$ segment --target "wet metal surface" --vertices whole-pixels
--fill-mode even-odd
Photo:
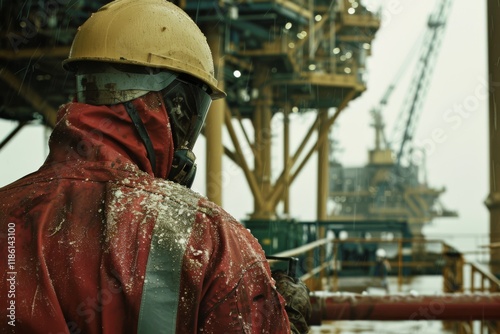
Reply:
[[[450,320],[467,321],[484,319],[489,320],[500,320],[500,294],[481,293],[467,294],[440,294],[434,295],[404,294],[378,295],[342,293],[332,293],[327,295],[311,296],[311,302],[313,309],[312,324],[320,324],[322,320],[443,320]]]
[[[403,321],[352,320],[354,321],[323,321],[321,326],[311,326],[310,334],[324,334],[328,333],[343,334],[373,333],[382,334],[450,334],[455,332],[445,329],[442,321],[407,320]],[[406,278],[400,287],[397,283],[397,277],[389,277],[389,284],[391,293],[399,293],[429,295],[438,294],[442,293],[443,281],[442,276],[415,276]],[[370,278],[355,277],[357,278],[342,278],[339,282],[339,290],[348,292],[359,293],[370,291],[370,294],[381,294],[380,290],[373,286]]]

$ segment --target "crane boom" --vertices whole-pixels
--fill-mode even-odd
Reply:
[[[411,86],[405,102],[398,118],[401,123],[396,126],[391,142],[394,145],[400,144],[396,157],[396,163],[399,165],[409,157],[409,144],[413,138],[422,106],[426,96],[429,81],[434,69],[434,64],[441,45],[441,40],[445,30],[446,23],[450,9],[452,0],[439,0],[435,9],[428,19],[426,32],[420,56],[413,77]]]

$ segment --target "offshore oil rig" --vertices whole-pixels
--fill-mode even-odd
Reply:
[[[500,282],[496,276],[500,274],[500,248],[494,248],[500,237],[500,195],[493,182],[487,204],[491,214],[491,271],[464,260],[463,254],[443,242],[439,258],[429,263],[416,263],[415,253],[424,242],[420,228],[435,217],[456,215],[439,204],[439,196],[444,190],[431,188],[420,176],[422,169],[414,163],[411,142],[425,90],[451,1],[440,0],[428,23],[428,32],[407,102],[401,110],[402,131],[389,141],[384,137],[383,109],[397,80],[388,89],[379,106],[372,110],[376,139],[366,167],[346,168],[330,157],[329,131],[339,115],[350,101],[360,96],[367,89],[363,74],[372,44],[381,23],[381,13],[368,10],[359,0],[207,0],[179,0],[173,1],[187,12],[204,32],[211,47],[220,87],[227,92],[227,98],[212,103],[204,131],[207,145],[206,174],[206,194],[210,200],[222,205],[223,177],[222,157],[228,157],[242,170],[252,194],[254,207],[249,219],[243,222],[257,238],[266,252],[282,258],[298,257],[298,274],[313,291],[339,291],[337,277],[345,274],[364,275],[373,263],[375,251],[383,243],[396,250],[390,260],[401,284],[414,267],[436,267],[442,274],[447,307],[433,314],[432,320],[447,320],[443,328],[463,334],[472,322],[479,322],[479,328],[497,334],[499,329]],[[27,124],[39,124],[50,128],[54,126],[58,106],[69,101],[74,94],[73,79],[61,68],[61,61],[67,57],[74,34],[87,17],[108,1],[100,0],[55,0],[51,1],[0,1],[0,117],[16,124],[10,133],[0,135],[0,149],[9,144]],[[435,296],[430,299],[402,296],[396,302],[388,297],[358,296],[353,297],[312,295],[315,325],[334,320],[430,320],[417,311],[423,307],[439,305],[442,300]],[[317,183],[317,219],[311,223],[298,221],[290,217],[290,187],[315,154],[318,158]],[[283,168],[277,178],[272,176],[272,119],[277,113],[283,116]],[[296,150],[291,149],[289,116],[293,113],[315,113],[315,120],[306,133],[293,133],[293,137],[302,139]],[[489,36],[490,68],[496,66],[500,45],[500,29],[492,29]],[[491,122],[491,162],[500,161],[500,138]],[[488,0],[490,26],[500,22],[496,1]],[[490,90],[490,101],[500,100],[500,90]],[[500,179],[500,169],[493,167],[491,180]],[[232,142],[224,143],[222,133],[225,127]],[[500,82],[500,75],[492,71],[492,82]],[[328,202],[334,200],[334,211],[328,212]],[[464,280],[464,272],[471,275],[469,281]],[[284,208],[278,216],[277,206]],[[490,106],[492,118],[496,111]]]
[[[329,197],[336,205],[328,218],[332,221],[340,221],[371,222],[371,226],[383,224],[385,221],[408,223],[409,234],[414,238],[423,238],[422,227],[436,217],[456,217],[458,213],[446,209],[439,200],[439,196],[444,192],[444,188],[438,189],[430,187],[427,183],[425,164],[425,150],[413,147],[412,142],[434,67],[435,60],[438,55],[452,1],[440,1],[429,16],[420,51],[414,54],[418,57],[404,103],[397,117],[398,121],[390,142],[386,137],[383,110],[389,103],[391,95],[398,85],[404,70],[411,66],[404,62],[378,104],[371,110],[374,132],[374,148],[368,152],[368,164],[362,167],[343,167],[340,162],[335,160],[332,153]],[[367,233],[380,237],[380,232],[357,230],[355,235],[362,238]],[[401,238],[399,231],[382,231],[395,234]]]

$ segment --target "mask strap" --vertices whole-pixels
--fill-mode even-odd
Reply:
[[[189,188],[191,187],[195,177],[197,168],[195,162],[196,157],[192,151],[188,149],[177,149],[174,154],[174,160],[168,178],[170,180],[186,187]]]
[[[156,159],[152,143],[144,124],[141,119],[131,101],[129,101],[124,103],[125,108],[135,127],[145,146],[147,153],[152,169],[153,173],[155,172],[156,168]]]

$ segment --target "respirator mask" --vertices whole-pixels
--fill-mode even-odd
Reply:
[[[195,156],[192,150],[204,124],[207,113],[212,101],[209,92],[208,86],[189,77],[180,75],[174,81],[161,91],[162,95],[169,118],[172,131],[175,150],[172,167],[167,179],[188,187],[192,185],[196,172]]]

